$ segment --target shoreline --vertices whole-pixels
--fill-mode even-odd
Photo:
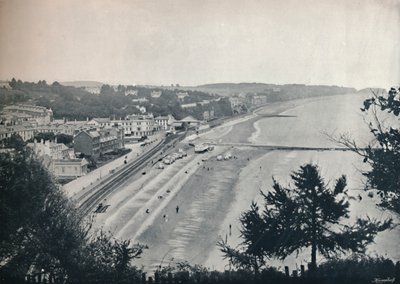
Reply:
[[[161,171],[150,167],[145,176],[137,175],[110,198],[110,212],[100,217],[109,229],[126,226],[130,222],[129,229],[119,236],[146,244],[150,247],[136,263],[145,266],[145,271],[150,272],[161,263],[167,264],[185,260],[223,271],[226,262],[215,245],[219,237],[226,238],[235,244],[240,241],[238,216],[250,206],[252,200],[260,201],[259,189],[268,190],[271,184],[271,177],[275,176],[283,184],[287,184],[290,172],[305,162],[313,162],[321,165],[322,175],[328,179],[335,178],[345,173],[350,173],[357,179],[353,166],[357,160],[348,153],[344,153],[305,151],[301,152],[291,151],[282,152],[261,150],[256,148],[217,146],[214,151],[204,154],[189,153],[187,160],[181,160]],[[232,121],[195,136],[199,141],[216,140],[234,142],[248,142],[250,138],[256,139],[257,126],[261,130],[257,123],[267,115],[272,116],[297,107],[292,100],[283,105],[266,106],[249,116]],[[291,257],[283,262],[278,261],[272,262],[278,266],[288,264],[292,265],[304,263],[304,259],[308,259],[308,249],[296,258]],[[216,161],[216,154],[229,152],[238,158],[225,161]],[[352,209],[355,214],[363,213],[366,209],[356,203]],[[162,200],[155,199],[159,192],[165,192],[169,188],[172,195],[164,196]],[[388,248],[396,242],[392,237],[388,237]],[[383,251],[379,242],[371,251]],[[351,186],[357,190],[361,187],[353,180]],[[144,214],[146,207],[151,206],[151,215]],[[229,224],[232,224],[232,235],[228,232]],[[180,207],[179,214],[175,212],[176,205]],[[190,162],[194,167],[189,169]],[[189,142],[185,139],[182,143]]]

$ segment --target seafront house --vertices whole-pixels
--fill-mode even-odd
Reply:
[[[87,124],[98,127],[122,127],[124,131],[125,138],[132,140],[137,140],[145,136],[150,136],[154,134],[156,125],[155,124],[155,120],[153,116],[149,114],[150,115],[128,115],[125,119],[113,120],[109,118],[94,118]]]
[[[175,120],[173,116],[171,115],[167,115],[169,116],[161,116],[154,118],[155,125],[161,130],[168,130],[172,127],[173,123]]]

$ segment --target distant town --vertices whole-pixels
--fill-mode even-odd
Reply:
[[[271,101],[278,101],[277,97],[285,87],[270,86],[262,91],[248,92],[237,90],[226,96],[223,89],[222,95],[211,92],[183,90],[174,85],[163,89],[159,88],[126,86],[113,86],[96,83],[88,84],[76,84],[80,87],[64,86],[55,81],[51,86],[44,81],[33,83],[14,80],[1,82],[0,88],[2,109],[0,113],[0,142],[15,135],[20,136],[43,162],[57,180],[64,183],[88,173],[93,165],[102,157],[123,150],[126,143],[140,142],[161,132],[167,135],[181,131],[200,132],[221,123],[221,119],[246,113],[250,110],[266,104]],[[108,96],[111,104],[117,99],[121,100],[121,107],[115,112],[110,112],[108,117],[91,117],[87,115],[85,120],[79,120],[83,115],[65,106],[72,100],[79,104],[85,99],[89,101],[87,106],[90,110],[90,103],[98,98]],[[63,111],[69,112],[73,116],[61,117]],[[67,136],[67,143],[60,141],[59,136]],[[107,108],[107,102],[100,107]],[[167,102],[170,108],[163,108]],[[297,88],[301,90],[304,85]],[[128,114],[130,108],[132,113]]]

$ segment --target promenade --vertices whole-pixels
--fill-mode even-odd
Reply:
[[[157,143],[152,143],[145,146],[140,146],[141,143],[131,143],[129,144],[125,144],[125,148],[131,149],[131,152],[112,161],[92,171],[87,174],[72,181],[64,185],[63,184],[63,189],[67,196],[74,199],[78,198],[82,193],[99,184],[103,180],[107,178],[115,172],[121,169],[127,165],[123,162],[126,160],[127,164],[139,158],[143,154],[153,148]],[[155,141],[163,138],[163,134],[160,133],[153,136],[149,137],[148,141]]]

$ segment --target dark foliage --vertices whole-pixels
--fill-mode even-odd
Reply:
[[[368,187],[378,190],[382,201],[380,205],[400,215],[400,131],[399,127],[400,123],[399,117],[400,111],[400,89],[391,88],[386,95],[380,95],[374,94],[374,97],[364,101],[364,107],[362,111],[369,111],[373,113],[375,118],[375,123],[370,123],[370,129],[378,143],[379,147],[377,148],[370,146],[364,151],[364,162],[368,162],[372,169],[364,174],[368,180]],[[393,121],[398,123],[385,127],[376,114],[378,111],[385,112],[393,116]]]
[[[199,105],[194,108],[184,109],[181,107],[181,103],[193,103],[200,102],[204,100],[212,100],[217,97],[204,92],[194,91],[187,91],[188,95],[183,102],[179,101],[177,95],[181,91],[177,89],[171,90],[172,89],[151,88],[135,86],[119,86],[115,89],[111,86],[106,84],[101,86],[100,95],[95,95],[88,92],[81,88],[77,88],[70,86],[64,86],[55,82],[49,86],[44,80],[37,83],[29,82],[24,82],[14,79],[9,83],[13,90],[0,90],[0,105],[4,105],[31,100],[32,103],[52,109],[55,118],[62,118],[84,120],[87,118],[102,117],[109,117],[122,118],[128,115],[140,113],[138,107],[144,106],[148,112],[152,113],[156,116],[164,116],[171,114],[178,119],[191,115],[198,119],[203,119],[203,111],[208,110],[215,109],[215,115],[220,116],[229,116],[232,112],[229,101],[225,100],[215,101],[211,104],[207,106],[203,106]],[[125,96],[125,90],[137,90],[137,96]],[[158,98],[151,97],[151,91],[162,91],[162,95]],[[148,102],[137,102],[131,100],[138,98],[146,98]]]
[[[358,218],[354,225],[341,225],[340,222],[349,217],[348,212],[349,203],[345,188],[347,179],[343,176],[337,180],[333,189],[329,189],[320,175],[316,165],[308,164],[300,167],[299,171],[292,173],[291,177],[294,183],[295,188],[287,188],[280,185],[277,181],[273,179],[273,189],[267,193],[262,193],[265,201],[264,210],[260,212],[258,205],[253,203],[250,209],[242,214],[240,220],[242,225],[241,234],[244,240],[240,249],[231,248],[226,242],[220,242],[219,245],[226,258],[237,268],[251,269],[258,273],[260,268],[265,266],[268,259],[272,257],[283,259],[294,253],[298,253],[305,248],[311,248],[311,268],[315,271],[317,251],[327,258],[349,252],[364,252],[367,245],[371,243],[378,232],[388,229],[392,226],[392,219],[381,222],[368,218],[364,219]]]
[[[345,259],[333,259],[321,264],[316,272],[316,277],[323,279],[325,283],[371,283],[376,278],[383,279],[400,277],[400,262],[396,265],[392,260],[381,257],[367,257],[363,255],[354,255]]]
[[[372,120],[369,124],[370,130],[376,140],[365,148],[360,148],[354,140],[344,135],[335,140],[362,156],[364,163],[369,163],[370,169],[362,174],[367,178],[366,190],[376,190],[381,199],[380,206],[400,215],[400,115],[400,89],[391,88],[389,92],[379,94],[371,90],[374,96],[365,100],[362,111],[372,116]]]
[[[141,245],[132,245],[126,241],[114,240],[112,236],[101,233],[95,237],[89,234],[90,225],[64,195],[53,182],[48,173],[29,151],[23,148],[9,153],[0,153],[0,219],[2,223],[2,229],[0,233],[0,278],[5,281],[4,279],[21,279],[27,274],[32,274],[44,272],[47,276],[53,275],[57,281],[76,283],[87,283],[101,275],[106,279],[124,279],[140,275],[140,271],[130,263],[133,259],[139,257],[145,247]],[[18,144],[10,140],[11,144]]]

